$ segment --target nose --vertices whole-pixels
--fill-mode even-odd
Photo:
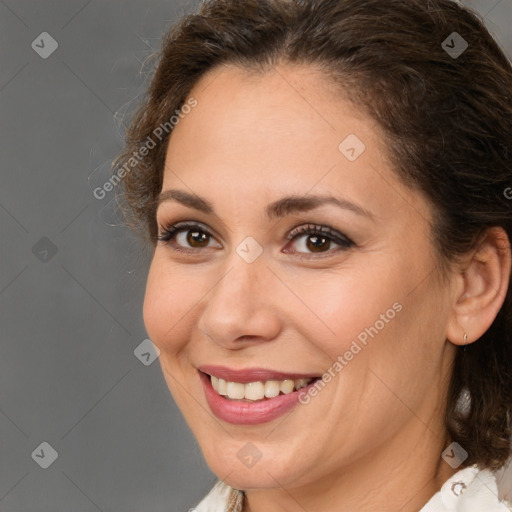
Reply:
[[[261,342],[269,341],[277,337],[282,327],[276,300],[278,294],[274,287],[282,285],[267,267],[262,257],[251,263],[247,263],[235,254],[224,274],[205,298],[208,301],[203,310],[199,322],[199,329],[217,344],[229,349],[240,349],[247,345],[242,341]]]

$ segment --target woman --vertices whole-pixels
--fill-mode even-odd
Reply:
[[[160,351],[160,364],[171,392],[219,481],[194,511],[280,511],[506,511],[512,508],[498,496],[495,473],[510,457],[512,392],[511,211],[512,163],[512,66],[474,13],[449,0],[236,0],[205,1],[199,14],[187,16],[169,31],[149,92],[127,134],[127,145],[112,169],[122,181],[126,222],[141,231],[153,251],[143,310],[148,335]]]

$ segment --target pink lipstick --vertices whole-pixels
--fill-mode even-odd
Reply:
[[[198,366],[199,375],[209,407],[215,416],[229,423],[241,425],[254,425],[269,422],[283,415],[299,404],[299,394],[307,393],[309,388],[314,385],[319,378],[318,374],[290,373],[270,370],[262,368],[252,368],[241,370],[237,370],[222,366],[213,365]],[[243,384],[254,382],[276,381],[306,379],[313,379],[308,385],[285,394],[280,394],[272,398],[265,397],[259,400],[231,399],[218,393],[212,386],[211,375],[223,380]]]

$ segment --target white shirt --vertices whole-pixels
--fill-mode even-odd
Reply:
[[[457,471],[446,481],[441,488],[422,508],[419,512],[512,512],[512,502],[500,501],[498,497],[498,488],[495,473],[487,469],[479,470],[476,465]],[[212,489],[196,507],[189,510],[189,512],[241,512],[243,497],[242,493],[232,488],[219,479]]]

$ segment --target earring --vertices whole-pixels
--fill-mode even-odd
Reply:
[[[464,342],[463,352],[464,351],[466,351],[467,347],[467,341],[468,337],[466,332],[464,332],[464,338],[463,336]]]

